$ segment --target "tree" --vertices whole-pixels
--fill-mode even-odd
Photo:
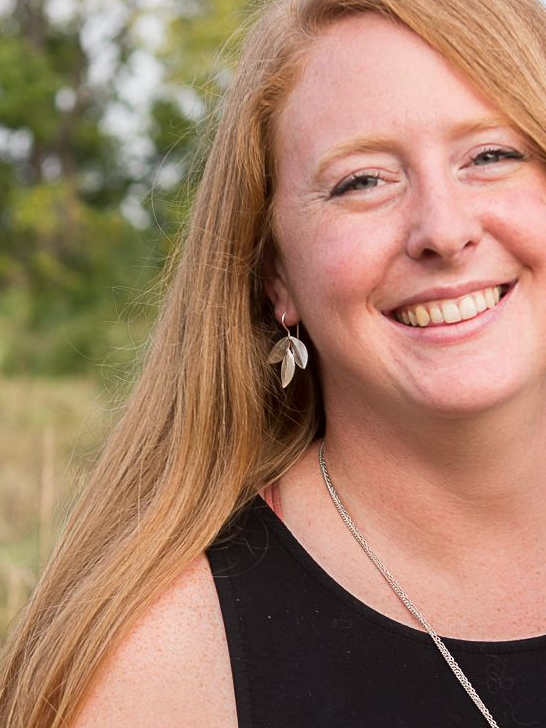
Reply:
[[[187,176],[195,155],[198,126],[229,74],[222,70],[207,84],[216,50],[238,22],[238,0],[216,0],[211,4],[197,2],[180,11],[166,0],[158,0],[151,9],[143,0],[76,0],[62,15],[51,0],[15,0],[15,6],[0,18],[0,370],[59,373],[87,370],[103,363],[110,346],[128,350],[131,357],[132,336],[141,337],[148,327],[143,299],[171,246],[179,244],[176,236],[193,192]],[[159,81],[139,100],[139,76],[144,62],[155,66]],[[155,16],[164,37],[150,49],[141,28],[149,27]],[[136,103],[127,91],[136,82]],[[132,332],[127,331],[126,319],[132,319]]]

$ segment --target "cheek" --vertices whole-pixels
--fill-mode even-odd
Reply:
[[[335,306],[351,302],[360,303],[367,302],[384,280],[390,269],[390,264],[399,249],[400,231],[395,230],[392,225],[374,226],[372,231],[356,214],[352,219],[318,220],[312,225],[291,227],[291,234],[285,236],[285,258],[291,286],[294,292],[301,313],[317,310],[326,303]]]
[[[519,190],[512,190],[509,199],[491,205],[488,211],[486,226],[487,230],[498,240],[516,257],[523,263],[534,269],[546,267],[546,192],[543,182],[535,188],[523,187]]]

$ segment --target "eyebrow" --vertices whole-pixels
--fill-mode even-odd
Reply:
[[[342,158],[351,154],[363,154],[378,151],[400,151],[402,146],[398,138],[382,134],[377,134],[364,137],[360,137],[336,145],[321,156],[311,178],[317,180],[328,166],[338,159]],[[456,140],[469,134],[485,130],[504,127],[513,128],[512,124],[504,117],[486,117],[468,121],[461,122],[450,127],[448,135],[449,140]]]

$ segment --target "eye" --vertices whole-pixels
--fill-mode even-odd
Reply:
[[[357,173],[352,175],[343,181],[333,189],[330,195],[332,197],[340,196],[349,191],[366,191],[380,186],[380,183],[384,181],[379,173]]]
[[[483,150],[476,155],[471,157],[471,161],[477,166],[483,166],[509,159],[513,159],[520,160],[524,159],[524,155],[516,151],[492,147]]]

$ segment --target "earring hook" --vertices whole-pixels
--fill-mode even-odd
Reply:
[[[289,328],[285,325],[285,321],[286,313],[285,311],[282,315],[281,319],[281,323],[287,333],[288,337],[288,338],[292,338],[291,335]],[[300,334],[299,333],[299,320],[296,325],[296,338],[300,339],[299,338]]]
[[[289,338],[291,337],[290,331],[288,327],[286,326],[285,322],[286,312],[285,312],[282,314],[281,323],[283,327],[287,333]]]

